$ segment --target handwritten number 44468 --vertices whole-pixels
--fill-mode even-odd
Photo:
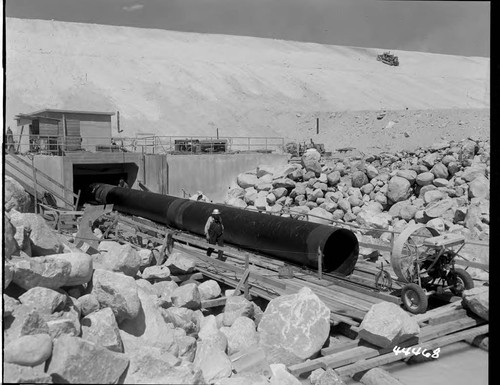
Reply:
[[[431,352],[428,352],[427,349],[421,349],[421,347],[415,348],[416,347],[410,348],[411,347],[404,348],[400,348],[402,347],[394,346],[393,351],[396,355],[403,354],[406,356],[415,355],[421,355],[427,358],[431,357],[435,359],[439,358],[440,348],[437,348]]]

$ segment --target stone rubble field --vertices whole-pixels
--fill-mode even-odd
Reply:
[[[176,282],[175,276],[194,273],[196,265],[184,252],[174,250],[170,255],[159,255],[158,249],[139,248],[109,240],[101,240],[97,254],[89,255],[74,247],[73,238],[53,232],[40,215],[29,213],[30,200],[23,188],[10,178],[6,178],[4,230],[4,381],[43,383],[129,383],[232,384],[344,384],[343,380],[332,370],[316,369],[307,380],[295,378],[286,367],[316,357],[322,348],[340,342],[331,331],[329,308],[306,286],[297,293],[276,298],[263,307],[224,289],[214,280]],[[273,212],[319,223],[350,223],[359,238],[388,243],[387,230],[400,231],[412,223],[424,223],[438,230],[463,234],[469,240],[489,241],[489,141],[467,139],[459,142],[438,143],[427,149],[366,157],[346,156],[344,160],[323,160],[315,150],[307,150],[299,164],[291,164],[279,169],[263,165],[256,170],[241,174],[237,178],[238,187],[229,190],[226,203],[239,207]],[[360,326],[359,337],[381,348],[397,344],[419,334],[419,325],[398,306],[383,302],[372,307]],[[464,293],[464,305],[480,317],[488,319],[488,287],[480,286]],[[202,309],[202,301],[227,297],[224,306]],[[381,375],[379,368],[365,374],[365,383]],[[478,269],[472,276],[488,280],[487,274]],[[488,261],[478,254],[467,256],[472,260]],[[361,250],[362,256],[372,251]]]
[[[228,191],[225,203],[240,208],[263,211],[313,222],[341,226],[349,225],[359,239],[371,243],[390,243],[392,231],[401,232],[410,224],[421,223],[435,229],[440,233],[448,232],[461,234],[469,241],[489,243],[490,169],[490,141],[469,138],[459,141],[443,141],[428,148],[366,156],[345,154],[343,158],[325,159],[314,149],[306,150],[299,163],[278,167],[262,165],[256,169],[238,175],[235,186]],[[488,247],[472,248],[468,244],[461,255],[472,261],[488,263]],[[470,269],[474,278],[485,278],[485,273],[477,269]],[[374,251],[361,249],[361,254],[368,255]]]

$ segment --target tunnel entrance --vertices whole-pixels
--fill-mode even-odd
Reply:
[[[75,193],[81,192],[79,206],[81,206],[87,202],[93,202],[93,198],[90,194],[89,186],[93,183],[105,183],[117,186],[121,178],[131,187],[136,182],[139,167],[134,163],[103,163],[99,164],[73,164],[73,189]]]

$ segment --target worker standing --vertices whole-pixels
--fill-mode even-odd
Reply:
[[[221,217],[219,209],[214,209],[211,215],[208,219],[205,226],[204,231],[206,238],[209,243],[214,245],[223,246],[223,236],[224,228]],[[223,254],[223,250],[218,250],[218,260],[224,260]],[[214,250],[213,248],[207,248],[207,256],[210,256]]]
[[[121,178],[119,182],[118,187],[125,188],[129,188],[129,185],[125,182],[123,178]]]

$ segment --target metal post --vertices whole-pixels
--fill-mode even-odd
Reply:
[[[320,117],[316,118],[316,122],[317,134],[319,134],[319,118]]]
[[[248,300],[250,300],[249,295],[249,288],[248,277],[245,281],[244,286],[244,297]],[[246,254],[245,259],[245,270],[249,269],[249,256],[250,255]]]
[[[219,132],[218,128],[216,128],[217,136],[217,141],[219,138]]]
[[[33,175],[34,193],[34,204],[35,214],[38,214],[38,206],[37,189],[36,170],[34,162],[34,155],[32,158],[32,169]]]
[[[250,151],[250,137],[248,137],[248,151]]]
[[[318,247],[318,279],[321,280],[322,278],[322,263],[323,255],[319,246]]]

